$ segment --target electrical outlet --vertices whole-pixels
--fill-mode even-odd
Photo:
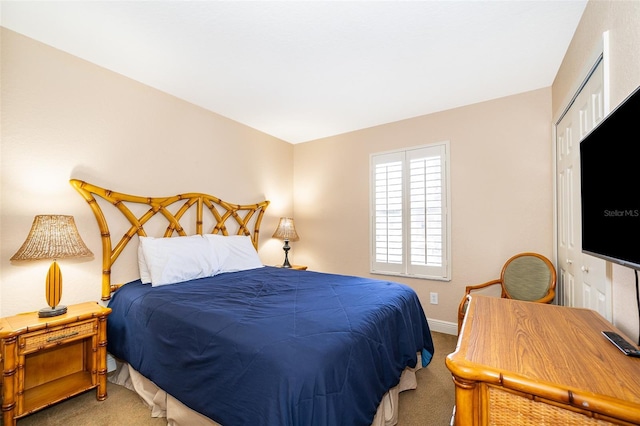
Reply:
[[[430,295],[430,303],[433,304],[438,304],[438,293],[434,292],[431,292]]]

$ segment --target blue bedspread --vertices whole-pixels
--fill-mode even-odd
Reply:
[[[415,292],[407,286],[391,282],[356,277],[266,267],[257,269],[223,274],[184,283],[155,287],[135,281],[120,288],[108,304],[113,310],[108,319],[108,351],[123,360],[184,404],[225,426],[250,425],[327,425],[370,425],[384,393],[398,383],[403,368],[416,365],[418,352],[422,353],[424,366],[430,361],[434,348],[425,315]]]

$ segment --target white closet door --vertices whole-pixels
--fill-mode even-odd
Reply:
[[[596,310],[608,320],[612,320],[611,282],[605,261],[582,253],[581,248],[580,166],[579,141],[603,119],[605,114],[603,61],[600,61],[576,97],[569,109],[556,126],[557,195],[558,239],[557,243],[558,261],[559,298],[557,302],[566,306],[590,308]]]

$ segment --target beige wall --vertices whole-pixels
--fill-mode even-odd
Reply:
[[[2,159],[1,254],[2,316],[44,307],[43,282],[49,262],[13,263],[7,261],[24,240],[34,215],[44,213],[73,214],[89,247],[100,256],[97,226],[90,210],[67,182],[71,176],[122,192],[151,195],[166,195],[192,190],[212,193],[233,202],[243,203],[268,197],[272,202],[263,225],[261,256],[267,265],[281,262],[281,242],[268,238],[279,216],[293,213],[292,199],[301,240],[292,244],[291,260],[316,270],[368,276],[369,153],[449,139],[451,155],[453,277],[451,282],[397,279],[416,288],[431,320],[455,324],[456,308],[465,285],[496,277],[504,260],[517,251],[530,250],[552,255],[552,183],[550,138],[550,88],[303,144],[293,146],[12,32],[2,30]],[[67,261],[61,264],[65,279],[63,304],[99,298],[99,260],[87,262]],[[135,258],[130,255],[124,266],[114,271],[114,283],[136,278]],[[439,292],[439,306],[428,304],[430,291]]]
[[[281,261],[281,241],[270,238],[279,216],[292,214],[292,176],[293,146],[257,131],[10,31],[2,29],[1,61],[2,107],[0,238],[0,316],[35,310],[45,306],[44,280],[50,262],[8,262],[26,237],[35,215],[49,213],[74,215],[83,239],[97,257],[89,261],[60,261],[64,282],[62,304],[100,299],[101,251],[98,227],[89,207],[68,182],[72,176],[113,190],[137,195],[166,196],[190,191],[210,193],[230,202],[242,204],[268,199],[272,202],[263,221],[260,255],[264,263],[273,264]],[[113,269],[114,282],[126,281],[138,277],[134,255]]]
[[[609,72],[610,104],[611,110],[622,101],[632,91],[640,85],[640,1],[589,1],[581,21],[554,82],[552,87],[553,105],[553,119],[559,118],[572,94],[576,91],[579,83],[583,81],[597,54],[602,43],[603,33],[608,31],[610,55]],[[613,311],[614,324],[631,337],[638,336],[638,318],[635,291],[635,277],[631,269],[614,265],[612,269]]]
[[[466,285],[476,284],[498,277],[503,263],[511,256],[522,251],[537,251],[551,258],[553,254],[553,176],[551,138],[551,90],[547,88],[311,142],[294,146],[294,185],[296,224],[301,237],[292,250],[296,261],[316,270],[381,278],[385,276],[369,274],[369,155],[373,153],[449,140],[450,144],[450,158],[452,237],[452,280],[447,282],[391,277],[397,281],[408,284],[416,290],[430,319],[457,324],[457,307]],[[429,292],[439,293],[439,305],[429,305]]]
[[[45,213],[73,214],[89,247],[99,256],[100,248],[97,226],[88,206],[67,182],[72,176],[122,192],[151,195],[168,195],[186,191],[208,192],[232,202],[243,203],[266,198],[272,201],[262,226],[260,256],[267,265],[281,262],[281,242],[269,238],[279,216],[293,214],[302,240],[292,243],[291,261],[322,271],[369,276],[369,153],[448,140],[451,148],[452,281],[448,282],[396,279],[417,289],[429,319],[453,325],[464,286],[496,277],[504,260],[518,251],[533,250],[554,257],[552,124],[587,71],[604,30],[611,31],[611,103],[613,107],[640,83],[640,1],[591,1],[552,87],[293,146],[2,28],[0,235],[0,316],[44,307],[43,281],[49,262],[13,263],[7,261],[24,240],[34,215]],[[100,298],[100,261],[62,263],[65,279],[63,304]],[[634,301],[633,275],[628,269],[614,267],[614,317],[632,337],[637,329]],[[114,271],[115,282],[135,278],[135,259],[131,258],[122,271]],[[439,305],[429,305],[429,292],[439,292]]]

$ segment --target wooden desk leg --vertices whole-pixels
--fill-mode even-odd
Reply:
[[[452,377],[455,384],[455,401],[456,405],[455,416],[455,426],[464,426],[479,425],[478,412],[479,414],[479,401],[477,395],[478,386],[476,381],[466,381],[455,376]]]
[[[1,356],[3,361],[2,382],[2,395],[3,397],[2,408],[3,426],[15,426],[16,422],[15,417],[17,385],[17,379],[16,375],[17,369],[17,336],[3,340],[2,345],[2,352]]]

